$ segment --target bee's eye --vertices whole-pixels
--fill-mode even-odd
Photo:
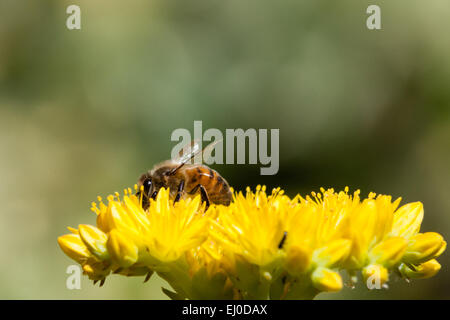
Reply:
[[[147,194],[150,190],[152,186],[152,181],[151,179],[147,179],[143,182],[144,190]]]

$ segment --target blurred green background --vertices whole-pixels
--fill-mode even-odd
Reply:
[[[193,120],[203,120],[203,128],[280,128],[280,170],[276,176],[259,176],[259,165],[213,165],[237,189],[263,184],[282,187],[291,196],[325,187],[360,189],[365,196],[371,191],[403,197],[404,202],[423,201],[425,208],[424,231],[437,231],[450,240],[450,36],[450,6],[448,0],[336,1],[195,0],[187,2],[170,0],[148,1],[51,1],[1,0],[0,10],[0,299],[166,299],[159,287],[165,284],[155,276],[145,285],[142,278],[109,277],[102,288],[95,287],[83,276],[81,290],[66,290],[66,268],[73,263],[58,247],[56,238],[67,232],[66,227],[95,222],[95,215],[89,210],[91,201],[134,184],[138,176],[157,162],[169,158],[173,144],[169,136],[175,128],[193,129]],[[417,299],[450,299],[450,255],[446,253],[439,259],[443,268],[435,278],[408,282],[391,280],[389,290],[368,291],[361,282],[354,291],[346,287],[341,293],[318,295],[323,299]],[[382,11],[382,31],[369,31],[366,27],[366,9],[369,4],[379,4]],[[81,6],[82,30],[69,31],[66,27],[66,9],[71,3]]]

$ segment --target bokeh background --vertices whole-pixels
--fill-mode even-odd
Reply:
[[[138,176],[156,162],[169,158],[174,143],[169,140],[175,128],[193,129],[193,120],[203,120],[203,129],[250,128],[280,128],[280,170],[276,176],[259,176],[259,165],[214,165],[236,189],[263,184],[282,187],[291,196],[325,187],[360,189],[365,196],[371,191],[403,197],[404,202],[423,201],[425,208],[424,231],[437,231],[450,240],[450,37],[450,6],[447,0],[339,1],[193,0],[188,3],[171,0],[133,1],[43,0],[39,1],[1,0],[0,9],[0,299],[166,299],[159,287],[167,285],[155,276],[145,285],[141,278],[109,277],[102,288],[95,287],[83,276],[81,290],[66,290],[66,268],[73,263],[58,247],[56,237],[67,232],[66,227],[95,222],[95,215],[89,210],[91,201],[134,184]],[[368,291],[361,282],[354,291],[347,287],[339,293],[319,295],[318,299],[450,299],[450,256],[446,252],[439,260],[444,268],[435,278],[410,282],[391,280],[389,290]],[[369,31],[366,27],[366,9],[369,4],[379,4],[382,11],[382,31]],[[66,9],[71,3],[81,6],[82,30],[69,31],[66,27]]]

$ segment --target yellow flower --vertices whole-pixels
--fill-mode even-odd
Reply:
[[[393,202],[390,196],[381,195],[377,196],[372,192],[368,198],[357,204],[349,214],[349,220],[348,233],[352,242],[352,253],[351,251],[348,267],[351,269],[358,269],[373,263],[378,263],[391,265],[395,264],[397,259],[401,256],[406,246],[401,239],[394,240],[390,240],[389,232],[391,231],[394,216],[394,212],[400,202],[400,198]]]
[[[157,195],[156,202],[151,201],[147,217],[149,223],[144,242],[151,256],[161,262],[167,262],[176,261],[189,250],[197,247],[205,241],[208,235],[208,222],[207,213],[203,213],[200,197],[199,195],[192,199],[181,200],[174,205],[169,200],[169,190],[163,189]]]
[[[213,225],[210,233],[213,238],[217,242],[228,251],[250,263],[261,266],[266,266],[273,262],[279,254],[279,250],[278,246],[283,237],[284,231],[282,217],[283,212],[288,204],[282,196],[274,192],[270,197],[265,192],[265,187],[258,186],[256,193],[247,192],[245,196],[241,193],[236,194],[233,203],[229,206],[219,206],[215,207],[217,218],[211,221]]]
[[[97,215],[97,226],[81,225],[70,234],[59,237],[58,242],[63,252],[80,264],[90,279],[103,281],[111,272],[127,276],[146,276],[146,280],[155,272],[169,283],[174,291],[162,289],[171,299],[311,299],[321,292],[335,292],[342,289],[343,282],[339,271],[346,270],[353,280],[357,271],[361,271],[363,278],[370,287],[374,284],[384,285],[389,279],[389,273],[394,270],[406,278],[425,278],[433,276],[440,270],[440,264],[434,259],[445,251],[446,243],[441,235],[433,232],[419,233],[424,214],[421,202],[407,204],[397,209],[401,199],[394,200],[389,196],[370,193],[368,198],[361,200],[359,190],[350,195],[347,188],[339,192],[329,189],[303,197],[298,195],[290,199],[279,187],[267,195],[265,187],[258,186],[255,193],[247,187],[246,193],[236,192],[229,206],[211,204],[206,212],[199,195],[174,203],[167,189],[162,188],[146,211],[141,205],[143,199],[132,194],[131,189],[126,189],[122,198],[118,193],[107,198],[107,205],[99,198],[98,204],[93,203],[92,209]]]
[[[61,236],[58,238],[58,242],[61,248],[68,256],[76,261],[81,264],[84,272],[91,279],[95,281],[102,280],[101,285],[103,284],[104,280],[109,274],[111,271],[111,264],[107,261],[101,261],[94,255],[89,251],[89,249],[82,240],[78,231],[72,230],[74,233]]]
[[[99,207],[93,204],[93,209],[97,214],[97,224],[100,229],[107,233],[109,238],[108,242],[111,253],[115,253],[115,260],[118,261],[120,256],[128,256],[126,264],[143,260],[150,261],[154,264],[169,262],[177,260],[190,249],[200,245],[206,238],[208,234],[207,226],[208,222],[207,218],[199,214],[201,207],[200,196],[190,199],[180,201],[174,205],[169,198],[169,190],[162,188],[158,194],[155,201],[151,200],[151,205],[148,211],[144,211],[140,204],[142,200],[131,194],[128,190],[121,201],[118,196],[109,198],[107,207],[101,201]]]
[[[410,203],[397,209],[401,199],[392,202],[390,196],[378,195],[371,193],[368,198],[359,203],[351,213],[349,217],[348,233],[352,242],[352,251],[345,267],[354,275],[355,270],[362,269],[362,273],[365,280],[376,275],[382,284],[389,280],[389,271],[399,269],[404,262],[402,275],[408,273],[405,268],[408,265],[421,263],[436,257],[444,251],[446,245],[441,236],[435,233],[428,233],[424,235],[417,234],[424,216],[423,207],[420,202]]]

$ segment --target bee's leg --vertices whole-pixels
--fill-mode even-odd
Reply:
[[[209,208],[210,204],[209,198],[205,188],[201,185],[200,186],[200,190],[201,194],[202,202],[206,202],[205,211]]]
[[[193,194],[199,189],[200,189],[202,203],[203,202],[207,203],[206,204],[205,211],[209,208],[210,204],[209,198],[207,193],[206,190],[203,185],[199,184],[198,184],[188,193]]]
[[[177,194],[175,198],[174,203],[178,202],[179,201],[181,197],[183,192],[184,192],[184,182],[185,184],[184,180],[182,180],[179,185],[178,188]]]
[[[155,200],[158,193],[159,192],[155,190],[151,196],[149,197],[154,200]]]
[[[142,199],[142,201],[141,205],[144,210],[147,210],[149,207],[149,202],[148,198],[144,196]]]

